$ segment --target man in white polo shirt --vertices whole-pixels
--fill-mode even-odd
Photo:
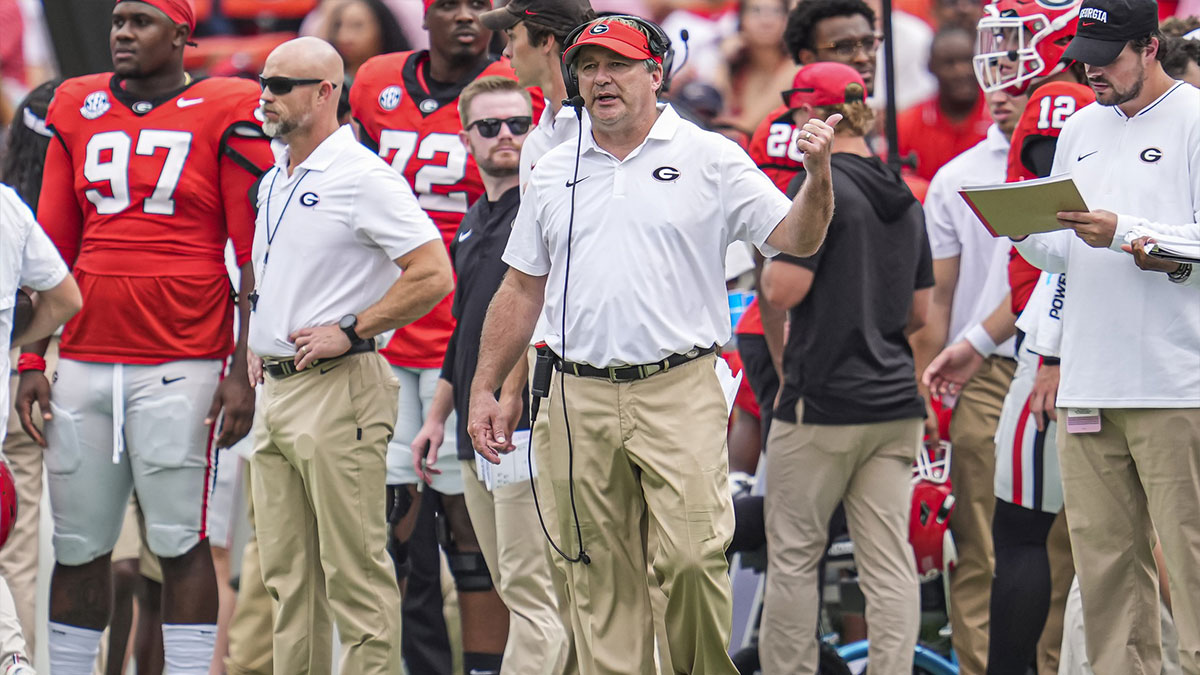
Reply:
[[[264,384],[256,421],[256,449],[252,461],[253,498],[264,582],[275,601],[274,666],[277,673],[330,673],[330,612],[343,646],[340,673],[400,675],[400,594],[388,555],[385,513],[386,449],[396,421],[398,385],[385,360],[375,352],[375,337],[421,317],[450,292],[453,278],[441,237],[400,176],[356,140],[350,127],[337,125],[338,88],[344,85],[342,60],[328,43],[316,38],[299,38],[277,47],[267,59],[261,79],[264,131],[276,140],[277,162],[260,183],[253,260],[257,283],[250,326],[251,379]]]
[[[1004,399],[1016,368],[1013,339],[996,346],[981,324],[1008,294],[1009,241],[992,238],[957,192],[963,186],[1004,182],[1011,136],[1022,114],[1027,97],[998,91],[988,94],[988,105],[993,121],[984,140],[951,160],[935,174],[925,201],[926,226],[932,251],[935,283],[926,326],[912,337],[917,374],[921,374],[942,349],[966,339],[986,360],[966,385],[955,405],[950,431],[955,450],[951,468],[957,506],[950,523],[960,558],[950,577],[951,618],[956,650],[965,675],[983,675],[987,666],[989,603],[993,564],[992,525],[994,502],[995,433]],[[926,419],[926,430],[936,436],[936,417]]]
[[[470,430],[475,449],[492,463],[513,446],[505,431],[510,425],[493,394],[525,350],[544,300],[548,324],[546,340],[558,363],[549,396],[550,446],[534,448],[539,474],[551,476],[558,526],[549,535],[569,560],[570,611],[581,673],[653,673],[654,634],[646,566],[649,559],[666,598],[665,623],[673,673],[737,673],[727,653],[732,609],[725,550],[734,528],[724,440],[729,411],[712,353],[731,336],[723,260],[732,241],[751,241],[767,256],[781,250],[810,255],[822,241],[833,209],[829,159],[832,126],[811,119],[798,137],[811,178],[791,203],[733,142],[683,121],[669,105],[656,105],[670,42],[656,25],[630,17],[606,17],[586,25],[565,51],[569,95],[576,86],[585,101],[592,127],[578,156],[572,143],[561,144],[539,160],[527,188],[503,259],[512,267],[488,311],[470,402]]]
[[[1015,245],[1027,260],[1044,271],[1068,275],[1058,398],[1058,444],[1066,514],[1082,597],[1088,658],[1097,673],[1158,673],[1162,663],[1153,544],[1157,530],[1169,575],[1183,672],[1200,673],[1200,442],[1200,295],[1191,266],[1159,261],[1143,272],[1123,250],[1139,225],[1157,233],[1200,239],[1200,90],[1166,76],[1160,64],[1162,39],[1154,0],[1084,0],[1078,30],[1064,57],[1082,62],[1098,104],[1081,109],[1066,121],[1055,151],[1052,174],[1070,173],[1091,212],[1059,212],[1059,224],[1070,229],[1031,236]]]

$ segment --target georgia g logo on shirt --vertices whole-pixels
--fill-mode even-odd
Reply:
[[[673,167],[667,166],[663,166],[656,169],[652,172],[652,177],[659,182],[672,182],[678,179],[681,174],[679,170]]]

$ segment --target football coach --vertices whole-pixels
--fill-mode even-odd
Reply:
[[[493,463],[512,446],[504,431],[511,427],[493,394],[527,347],[543,304],[549,327],[546,340],[557,370],[549,392],[550,446],[534,448],[540,485],[553,485],[553,494],[538,494],[561,525],[550,537],[567,554],[569,611],[582,675],[654,672],[654,637],[648,591],[647,560],[666,597],[667,650],[675,673],[737,673],[728,655],[732,605],[725,552],[734,527],[724,439],[729,410],[715,366],[715,348],[731,338],[723,262],[729,244],[749,240],[767,256],[780,252],[810,256],[822,242],[833,210],[829,150],[838,114],[826,121],[809,120],[798,139],[810,179],[790,202],[733,142],[683,120],[671,106],[656,101],[671,55],[669,41],[658,26],[635,17],[605,17],[579,28],[564,50],[569,96],[577,91],[591,119],[591,131],[546,153],[531,174],[503,259],[511,267],[485,318],[479,363],[471,392],[469,429],[475,449]]]

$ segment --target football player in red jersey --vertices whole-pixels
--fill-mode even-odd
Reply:
[[[1058,378],[1058,354],[1037,355],[1022,344],[1018,349],[1018,369],[1005,402],[996,442],[996,506],[993,523],[995,563],[990,607],[988,673],[1024,673],[1031,662],[1057,656],[1057,649],[1038,655],[1038,643],[1045,626],[1051,626],[1046,642],[1060,644],[1062,617],[1070,574],[1052,589],[1051,566],[1069,570],[1072,562],[1064,523],[1054,527],[1062,502],[1053,425]],[[975,64],[977,77],[987,93],[998,90],[1030,97],[1014,131],[1009,151],[1006,181],[1011,182],[1049,175],[1058,136],[1067,117],[1095,100],[1079,65],[1062,59],[1066,47],[1075,33],[1080,3],[1076,0],[1000,0],[988,6],[979,24]],[[1041,274],[1013,248],[1010,255],[1011,317],[1021,314]],[[1046,280],[1062,289],[1066,279]],[[1011,406],[1029,410],[1006,414]]]
[[[435,622],[440,614],[436,555],[419,514],[436,507],[441,543],[446,549],[459,593],[466,669],[489,673],[505,646],[506,630],[497,630],[492,618],[505,610],[492,585],[467,514],[452,419],[447,421],[447,432],[435,465],[431,466],[432,483],[419,493],[410,444],[419,432],[430,407],[454,321],[450,295],[422,319],[397,331],[383,352],[401,383],[399,413],[388,455],[389,517],[393,524],[392,551],[404,589],[404,660],[415,673],[435,670],[418,648],[419,635],[431,627],[416,614],[427,609]],[[494,58],[487,50],[492,33],[481,24],[479,15],[492,8],[491,0],[425,0],[425,25],[430,37],[430,50],[375,56],[359,68],[351,92],[351,112],[360,127],[360,139],[406,177],[421,205],[439,227],[448,248],[469,205],[484,193],[476,163],[457,137],[462,128],[457,102],[463,87],[481,76],[498,75],[517,79],[507,60]],[[422,495],[434,501],[421,509]],[[535,120],[543,107],[535,106]]]
[[[38,219],[74,272],[84,297],[84,309],[64,330],[53,390],[40,370],[24,370],[18,393],[18,410],[27,431],[44,444],[54,522],[55,568],[51,587],[49,647],[52,672],[70,675],[90,673],[111,606],[110,556],[131,491],[135,491],[146,519],[148,547],[161,559],[164,574],[163,631],[167,672],[207,673],[216,630],[217,592],[206,530],[206,507],[213,467],[213,445],[228,446],[246,434],[252,421],[254,400],[245,371],[245,305],[230,376],[222,379],[226,359],[234,352],[231,284],[223,262],[224,245],[232,238],[241,263],[248,263],[254,218],[248,192],[272,154],[255,116],[260,90],[249,81],[223,78],[192,81],[183,68],[183,50],[196,21],[190,0],[118,0],[111,15],[110,45],[115,72],[68,79],[58,88],[46,121],[56,135],[47,154]],[[46,425],[44,437],[30,418],[36,400]],[[249,264],[243,266],[243,288],[251,288]]]

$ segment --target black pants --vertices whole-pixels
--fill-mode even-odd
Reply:
[[[1035,665],[1037,644],[1043,630],[1049,610],[1051,590],[1051,575],[1047,544],[1048,535],[1057,515],[1025,508],[997,499],[993,518],[993,537],[995,556],[995,570],[991,590],[989,631],[988,675],[1026,675],[1030,667]]]
[[[436,535],[435,516],[438,506],[436,492],[427,487],[423,493],[415,527],[408,543],[408,553],[411,566],[401,607],[402,615],[401,652],[409,672],[433,675],[451,675],[452,661],[446,624],[444,618],[440,571],[440,551]]]
[[[755,334],[738,334],[737,339],[739,355],[743,363],[744,372],[760,410],[761,436],[762,447],[765,451],[771,421],[773,417],[773,406],[780,385],[777,373],[770,355],[764,336]]]

